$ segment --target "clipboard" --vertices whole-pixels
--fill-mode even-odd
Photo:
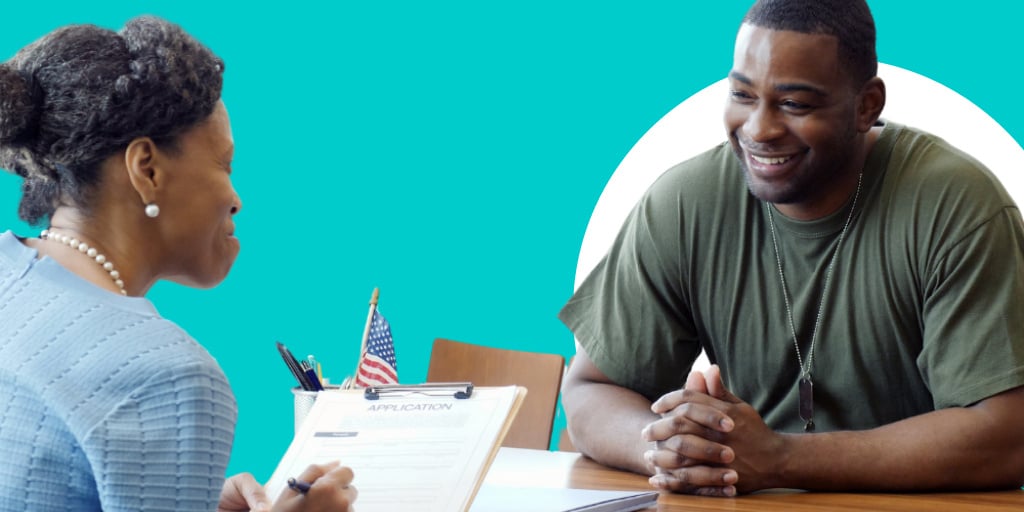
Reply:
[[[267,496],[274,500],[286,486],[287,479],[297,476],[309,465],[337,460],[353,469],[355,476],[353,483],[359,490],[358,512],[392,512],[396,510],[415,510],[429,512],[468,511],[526,394],[526,387],[475,387],[468,383],[429,383],[417,386],[379,386],[372,390],[330,390],[321,392],[300,429],[266,485]]]
[[[457,399],[466,399],[471,397],[473,392],[473,384],[469,382],[446,382],[444,383],[427,383],[416,385],[403,385],[399,384],[370,386],[364,389],[364,398],[371,400],[377,400],[383,397],[398,397],[411,395],[434,396],[451,396]]]

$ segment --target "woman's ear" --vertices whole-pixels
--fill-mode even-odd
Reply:
[[[124,157],[127,174],[133,187],[139,195],[143,205],[157,202],[157,190],[162,180],[156,164],[158,157],[158,150],[153,140],[148,137],[142,137],[132,140],[126,148]]]
[[[864,133],[870,130],[880,117],[886,101],[886,91],[884,82],[877,76],[872,78],[864,84],[858,96],[857,121],[857,127],[859,132]]]

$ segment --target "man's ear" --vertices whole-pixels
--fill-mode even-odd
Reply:
[[[126,148],[124,158],[128,177],[133,187],[139,195],[143,204],[149,204],[157,201],[157,190],[161,184],[162,178],[156,164],[159,157],[156,145],[150,137],[141,137],[132,140]]]
[[[886,90],[884,82],[876,76],[865,83],[858,95],[857,116],[857,128],[860,133],[865,133],[871,129],[879,118],[886,102]]]

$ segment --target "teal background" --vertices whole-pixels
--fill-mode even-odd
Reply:
[[[177,22],[221,55],[227,63],[224,95],[236,137],[235,183],[245,205],[237,220],[243,250],[229,278],[214,290],[195,290],[160,283],[149,295],[162,314],[184,327],[219,360],[235,390],[240,409],[235,448],[228,472],[250,471],[265,481],[285,450],[292,434],[291,378],[272,345],[281,339],[300,356],[314,352],[334,381],[352,373],[372,288],[381,288],[381,311],[392,324],[403,382],[423,381],[433,338],[442,337],[514,349],[573,354],[572,337],[555,316],[571,293],[577,255],[590,212],[619,161],[648,128],[681,101],[728,73],[735,31],[748,1],[604,3],[584,2],[371,2],[238,4],[179,1],[55,2],[6,5],[0,52],[3,58],[60,24],[89,22],[117,29],[134,14],[153,13]],[[1016,59],[1024,4],[978,0],[965,10],[949,2],[872,2],[878,27],[880,59],[940,81],[982,107],[1020,141],[1024,140],[1024,107],[1015,92],[1024,73]],[[37,232],[16,219],[19,180],[2,173],[0,189],[0,225],[25,236]],[[560,412],[553,442],[565,421]]]

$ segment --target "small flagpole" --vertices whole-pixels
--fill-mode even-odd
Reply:
[[[352,385],[354,386],[362,361],[367,349],[367,343],[370,330],[374,313],[378,304],[379,294],[379,288],[374,288],[369,304],[369,308],[368,315],[362,337],[360,354],[352,381]]]

